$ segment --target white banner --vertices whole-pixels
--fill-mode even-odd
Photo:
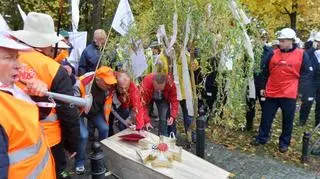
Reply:
[[[17,6],[23,21],[25,22],[26,17],[27,17],[26,13],[22,10],[21,6],[18,4]]]
[[[83,51],[86,47],[87,37],[87,32],[69,32],[69,40],[72,45],[73,45],[73,49],[72,49],[71,53],[68,58],[68,62],[70,62],[75,68],[77,72],[79,60],[81,55]]]
[[[4,18],[3,18],[1,14],[0,15],[0,31],[10,31],[10,29],[7,23]]]
[[[78,28],[79,20],[80,16],[79,15],[79,6],[80,0],[73,0],[71,1],[72,9],[72,26],[73,32],[77,32]]]
[[[112,23],[112,27],[123,36],[127,33],[130,27],[134,21],[134,19],[128,0],[120,0],[117,10]]]
[[[148,66],[145,55],[144,54],[144,49],[142,45],[142,41],[140,40],[136,42],[136,47],[135,51],[131,49],[130,50],[130,57],[132,61],[132,70],[136,78],[142,75],[145,70],[146,70]]]

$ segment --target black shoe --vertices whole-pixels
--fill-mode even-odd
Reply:
[[[279,147],[279,151],[282,153],[284,153],[288,151],[288,146],[282,146],[284,147]]]
[[[254,146],[264,145],[266,143],[261,143],[255,139],[249,143]]]

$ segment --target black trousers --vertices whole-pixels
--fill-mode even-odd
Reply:
[[[185,132],[186,134],[189,128],[192,123],[193,119],[193,116],[189,116],[188,113],[187,104],[185,99],[184,99],[180,101],[180,105],[182,110],[183,118]]]
[[[266,101],[262,100],[262,96],[260,94],[260,88],[256,88],[256,97],[255,99],[251,98],[247,98],[246,104],[247,104],[246,121],[246,128],[247,130],[251,130],[253,127],[253,123],[256,112],[256,101],[258,98],[261,109],[263,109],[264,103]]]
[[[304,123],[308,120],[309,114],[311,110],[312,105],[314,100],[308,97],[302,97],[302,102],[300,112],[300,122]],[[319,88],[309,89],[312,90],[312,93],[315,98],[316,105],[315,108],[315,125],[316,125],[320,123],[320,86]]]
[[[266,98],[266,100],[263,107],[261,123],[259,129],[259,134],[256,138],[257,141],[262,144],[266,143],[269,139],[269,133],[275,116],[278,109],[279,107],[282,111],[282,132],[279,138],[279,146],[282,147],[286,147],[290,145],[291,136],[293,127],[293,124],[296,106],[296,99],[282,98]]]
[[[56,145],[51,147],[51,152],[55,161],[56,174],[59,179],[59,175],[66,169],[67,165],[66,157],[65,154],[62,142],[60,142],[60,143]]]

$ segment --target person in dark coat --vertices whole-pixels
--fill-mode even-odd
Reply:
[[[307,50],[306,51],[310,58],[310,61],[314,70],[314,73],[312,79],[312,85],[309,91],[311,93],[311,97],[306,96],[302,96],[302,101],[300,113],[300,117],[299,124],[300,126],[304,126],[308,120],[309,114],[315,97],[316,104],[315,111],[315,126],[319,125],[320,119],[320,32],[318,32],[315,37],[315,42],[317,43],[317,47],[316,48],[312,47]]]

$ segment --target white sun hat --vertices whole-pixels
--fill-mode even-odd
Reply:
[[[70,47],[67,43],[63,41],[59,41],[58,44],[58,48],[61,49],[69,49]],[[53,44],[52,47],[55,47],[55,44]],[[60,36],[60,35],[59,34],[59,36]]]
[[[25,50],[29,50],[32,49],[28,46],[18,42],[17,41],[12,39],[8,33],[9,32],[3,31],[1,31],[0,34],[0,47],[7,48],[11,49],[25,51]]]
[[[42,48],[51,46],[56,43],[62,40],[63,38],[62,36],[58,36],[55,31],[54,28],[54,22],[51,16],[46,14],[33,12],[29,12],[27,16],[25,21],[23,30],[14,31],[10,32],[10,34],[19,40],[33,47]]]

